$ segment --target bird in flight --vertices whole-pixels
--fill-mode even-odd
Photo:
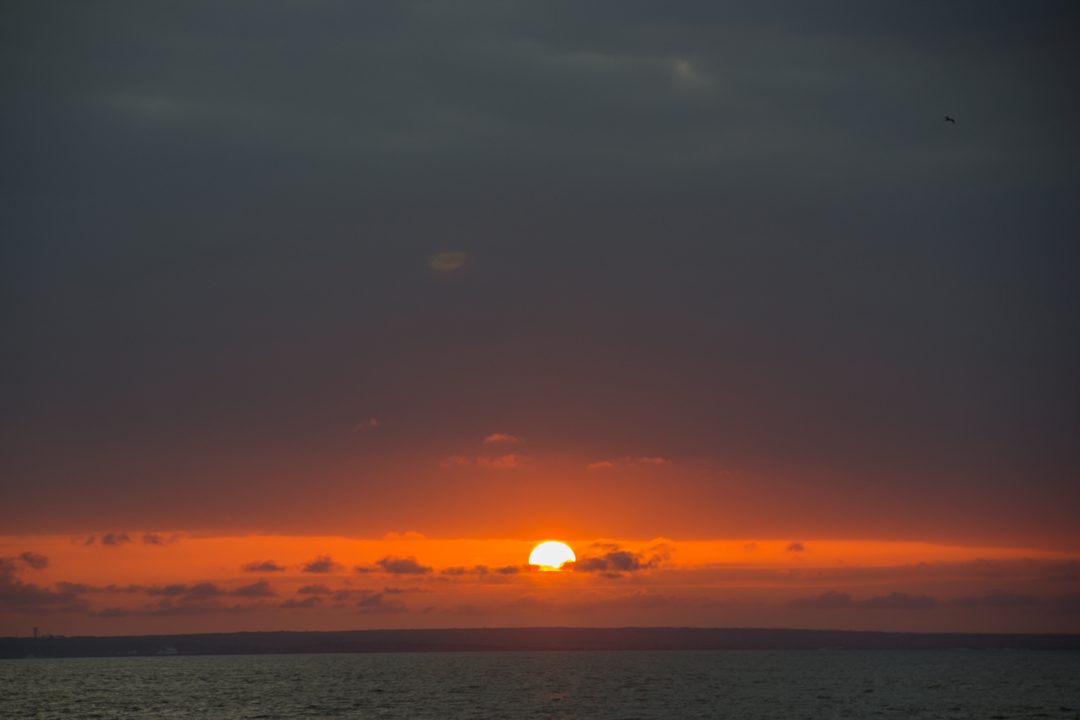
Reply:
[[[944,118],[945,122],[949,123],[956,124],[957,121],[952,117],[946,115]]]

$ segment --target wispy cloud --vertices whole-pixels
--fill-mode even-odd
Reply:
[[[370,432],[376,430],[381,426],[381,422],[375,417],[371,417],[364,421],[356,424],[353,428],[354,432]]]
[[[246,572],[281,572],[287,569],[284,565],[280,565],[272,560],[255,561],[245,564],[242,569]]]
[[[427,263],[430,268],[438,272],[449,273],[457,270],[463,267],[466,263],[469,255],[463,251],[451,250],[438,252],[428,256]]]
[[[108,546],[119,546],[132,542],[130,537],[126,532],[116,533],[109,532],[102,535],[100,539],[102,544]]]
[[[670,459],[658,456],[628,456],[615,459],[609,459],[592,462],[586,465],[587,470],[596,471],[608,470],[616,468],[632,468],[653,467],[669,465],[673,462]]]
[[[444,458],[440,463],[440,468],[449,469],[473,466],[488,470],[513,470],[525,467],[532,463],[532,458],[515,452],[492,457],[478,457],[474,459],[461,455],[455,455]]]
[[[482,442],[486,445],[505,444],[516,444],[521,442],[521,438],[512,434],[502,433],[492,433],[485,437]]]
[[[519,469],[526,466],[531,463],[532,459],[524,455],[512,453],[490,458],[481,457],[476,459],[476,464],[482,468],[494,470],[512,470]]]
[[[470,459],[462,455],[453,455],[447,457],[440,461],[440,467],[445,469],[452,468],[462,467],[470,465]]]

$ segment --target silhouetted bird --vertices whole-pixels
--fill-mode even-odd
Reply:
[[[945,122],[949,123],[956,124],[957,121],[953,118],[949,116],[945,116]]]

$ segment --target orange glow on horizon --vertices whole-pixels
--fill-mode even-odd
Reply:
[[[569,542],[515,538],[438,538],[411,531],[371,538],[307,535],[228,535],[131,531],[93,536],[0,536],[0,577],[20,603],[0,615],[0,634],[18,634],[37,624],[56,634],[158,634],[215,631],[500,625],[746,625],[928,630],[1080,631],[1068,604],[1075,590],[1075,554],[1026,548],[946,545],[913,541],[842,540],[799,537],[784,539],[700,539],[584,537],[568,533]]]

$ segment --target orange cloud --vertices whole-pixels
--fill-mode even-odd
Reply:
[[[427,536],[422,533],[411,530],[402,532],[390,531],[383,535],[383,540],[390,541],[406,541],[427,540]]]
[[[440,467],[447,468],[462,467],[470,464],[469,458],[461,455],[452,455],[454,456],[449,456],[440,461]]]
[[[656,456],[628,456],[615,459],[598,461],[587,464],[586,469],[591,470],[601,470],[612,469],[618,467],[636,467],[659,466],[669,465],[673,462],[667,458]]]
[[[427,259],[428,266],[432,269],[441,272],[452,272],[459,269],[465,265],[468,257],[467,253],[463,251],[442,251],[430,255]]]
[[[511,470],[523,467],[531,462],[531,458],[518,454],[507,454],[492,458],[477,458],[476,463],[479,467],[496,470]]]
[[[521,442],[521,438],[511,434],[503,433],[493,433],[483,438],[483,444],[489,445],[496,444],[516,444]]]
[[[450,469],[474,465],[480,468],[491,470],[512,470],[521,468],[531,463],[533,458],[520,454],[509,453],[492,457],[479,456],[475,458],[471,458],[461,455],[449,456],[440,461],[439,466],[444,469]],[[496,440],[501,443],[510,441]],[[489,443],[486,437],[484,443]]]

